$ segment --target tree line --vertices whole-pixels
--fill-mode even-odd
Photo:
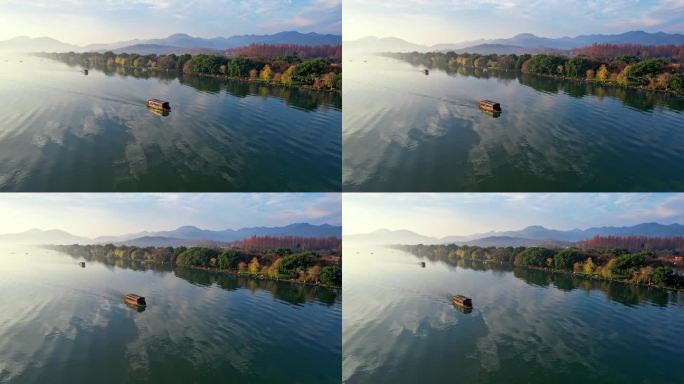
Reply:
[[[506,264],[515,266],[539,268],[606,280],[617,280],[630,283],[682,289],[684,285],[684,277],[674,273],[672,253],[657,253],[650,251],[641,251],[635,252],[625,249],[594,249],[538,247],[485,247],[449,244],[439,245],[402,245],[397,248],[431,260],[441,260],[451,264],[456,264],[458,260],[470,260]]]
[[[142,247],[108,244],[104,245],[56,245],[49,248],[88,260],[121,260],[154,263],[168,263],[180,267],[203,268],[255,277],[282,280],[291,280],[304,283],[325,285],[339,287],[342,281],[341,254],[327,250],[296,252],[287,248],[266,249],[259,251],[233,247],[229,248],[207,247]]]
[[[342,76],[341,65],[333,62],[331,58],[319,57],[304,60],[296,55],[281,56],[272,58],[251,58],[240,56],[231,58],[221,55],[208,54],[158,55],[154,54],[146,55],[107,52],[103,53],[94,52],[82,53],[69,52],[65,53],[45,53],[40,56],[62,61],[74,65],[81,65],[87,67],[109,67],[136,68],[150,70],[175,71],[183,74],[213,76],[217,77],[257,81],[270,84],[289,86],[298,86],[321,90],[341,90],[342,84]]]
[[[291,236],[253,236],[249,238],[233,242],[231,245],[235,247],[250,250],[258,250],[284,248],[292,250],[296,250],[305,251],[310,250],[314,251],[319,250],[330,250],[340,253],[342,248],[342,240],[337,237],[325,237],[311,238]]]
[[[231,57],[237,57],[241,56],[255,58],[272,58],[294,56],[302,60],[304,60],[321,57],[331,59],[333,63],[340,63],[342,58],[342,45],[328,45],[306,46],[287,44],[252,44],[247,46],[236,48],[226,50],[226,56]]]
[[[684,50],[684,46],[677,46],[675,51],[662,51],[670,56],[650,57],[661,51],[642,48],[638,50],[629,45],[629,49],[608,45],[582,51],[578,50],[578,54],[568,56],[559,54],[513,54],[505,55],[491,54],[487,55],[449,52],[411,53],[394,53],[389,55],[419,65],[424,65],[454,71],[461,67],[523,72],[532,74],[595,82],[599,83],[666,91],[678,94],[684,94],[684,77],[681,54]],[[642,56],[622,53],[608,58],[601,56],[588,56],[587,52],[595,55],[594,51],[607,52],[637,52]]]
[[[596,236],[591,239],[584,241],[577,242],[578,247],[584,249],[626,249],[632,251],[646,250],[657,251],[666,251],[671,250],[677,252],[684,252],[684,238],[680,237],[656,237],[634,236]]]

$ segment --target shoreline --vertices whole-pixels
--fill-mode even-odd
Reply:
[[[617,283],[630,286],[636,286],[646,288],[651,288],[662,289],[677,292],[684,292],[684,288],[671,287],[667,286],[661,286],[657,285],[632,282],[628,280],[610,279],[604,278],[599,276],[589,275],[581,273],[550,268],[527,266],[517,266],[513,265],[513,268],[520,268],[546,272],[553,274],[557,273],[563,275],[574,277],[585,280],[592,280],[613,283]]]
[[[534,76],[543,78],[568,81],[572,81],[585,84],[590,84],[613,87],[613,88],[630,89],[642,91],[649,93],[666,95],[680,98],[684,98],[684,93],[678,93],[670,90],[656,89],[649,89],[642,85],[624,85],[609,81],[602,81],[594,79],[590,79],[575,77],[561,76],[538,73],[524,72],[518,69],[503,69],[492,67],[479,67],[462,65],[458,65],[458,67],[474,70],[482,70],[496,72],[502,72]],[[414,65],[412,62],[395,57],[391,52],[389,56],[381,53],[379,56],[391,58]],[[447,70],[439,67],[429,67],[426,65],[422,66],[431,70],[431,71],[435,69],[444,70],[447,74],[451,73]]]
[[[335,286],[318,283],[311,283],[301,282],[294,279],[280,279],[269,277],[262,275],[252,275],[248,273],[241,273],[237,271],[206,267],[192,266],[182,266],[172,265],[172,270],[178,268],[185,269],[200,270],[222,274],[230,275],[240,277],[244,277],[256,280],[264,280],[288,283],[313,287],[321,287],[331,289],[342,289],[342,286]],[[142,263],[155,265],[160,264],[164,265],[166,263],[158,263],[145,261]]]

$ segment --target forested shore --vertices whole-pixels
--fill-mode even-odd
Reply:
[[[257,278],[289,281],[298,283],[340,287],[342,282],[341,277],[341,252],[339,247],[317,250],[307,250],[284,248],[260,249],[245,249],[237,247],[222,248],[218,247],[142,247],[106,244],[104,245],[52,245],[47,248],[91,261],[112,261],[121,260],[146,263],[171,265],[175,267],[196,268]]]
[[[438,245],[397,245],[393,247],[430,260],[438,260],[454,265],[460,260],[468,260],[545,270],[551,272],[565,273],[588,278],[680,290],[684,290],[684,276],[675,273],[674,264],[678,261],[682,264],[680,251],[646,250],[631,250],[623,248],[603,249],[584,248],[583,246],[566,248],[544,247],[485,247],[450,244]]]
[[[216,54],[186,54],[178,55],[174,54],[164,55],[150,54],[146,55],[106,52],[102,53],[94,52],[80,53],[69,52],[65,53],[41,53],[36,55],[60,61],[73,65],[80,65],[86,68],[129,68],[153,71],[168,71],[183,74],[259,82],[266,84],[330,91],[342,91],[342,66],[335,57],[317,57],[301,58],[299,53],[272,57],[248,57],[243,55],[232,57]]]
[[[684,46],[645,46],[623,45],[595,45],[587,48],[575,50],[566,54],[554,54],[542,53],[533,55],[529,54],[479,54],[448,52],[410,53],[387,53],[388,56],[407,61],[415,65],[423,65],[430,68],[439,68],[448,71],[456,71],[460,67],[499,71],[514,71],[542,76],[597,83],[601,84],[666,92],[684,96]]]

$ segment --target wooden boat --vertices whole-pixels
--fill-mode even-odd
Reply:
[[[144,297],[134,294],[125,294],[124,299],[127,304],[139,306],[146,306],[146,302]]]
[[[148,106],[147,108],[149,112],[150,112],[156,115],[163,117],[169,116],[170,112],[170,110],[168,109],[160,109]]]
[[[169,110],[171,109],[169,101],[165,101],[157,99],[149,99],[146,104],[148,108],[151,108],[163,110]]]
[[[457,306],[464,308],[472,308],[472,300],[469,298],[462,295],[456,295],[452,297],[452,303]]]
[[[495,112],[493,113],[499,112],[499,114],[502,110],[500,104],[489,100],[481,100],[479,104],[480,109],[490,112]]]

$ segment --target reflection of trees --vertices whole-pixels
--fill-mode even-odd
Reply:
[[[581,98],[588,96],[595,96],[601,98],[608,97],[619,100],[623,105],[643,111],[650,111],[657,107],[663,106],[676,111],[684,111],[684,97],[678,97],[659,92],[652,92],[638,89],[613,86],[575,80],[570,80],[548,77],[516,71],[507,71],[485,68],[475,68],[458,65],[449,65],[440,62],[436,63],[429,60],[422,60],[420,55],[407,61],[415,67],[426,67],[432,70],[440,69],[450,75],[457,75],[482,79],[516,80],[521,84],[545,93],[564,93],[572,97]]]
[[[236,80],[229,80],[203,76],[190,75],[172,71],[141,68],[133,68],[103,65],[92,69],[99,70],[108,76],[131,77],[138,79],[147,79],[154,78],[167,81],[176,80],[183,84],[203,92],[218,94],[224,91],[232,96],[242,98],[250,96],[274,97],[284,100],[288,105],[310,111],[316,110],[321,105],[331,106],[338,109],[342,107],[342,98],[340,93],[319,91],[300,88],[270,85],[261,83]]]
[[[452,267],[468,269],[478,271],[496,271],[502,273],[513,273],[513,276],[524,281],[530,285],[540,287],[548,287],[552,286],[560,290],[568,292],[578,289],[582,289],[588,292],[592,290],[602,291],[610,300],[626,305],[638,305],[648,301],[659,306],[667,306],[670,300],[675,300],[678,295],[670,295],[668,290],[621,283],[595,279],[589,279],[565,273],[547,271],[528,268],[515,268],[511,263],[485,262],[453,257],[454,253],[442,252],[434,252],[430,254],[423,253],[419,255],[412,253],[418,258],[444,263]]]
[[[231,291],[241,289],[248,289],[253,292],[261,290],[271,293],[274,298],[294,305],[304,304],[313,301],[317,301],[328,306],[335,304],[339,299],[340,290],[323,287],[263,279],[256,279],[247,277],[215,272],[201,269],[183,268],[177,268],[168,263],[163,264],[142,262],[114,257],[100,256],[94,256],[84,253],[82,254],[69,254],[73,259],[84,259],[90,262],[97,262],[112,268],[128,269],[136,271],[154,271],[162,274],[173,273],[177,277],[187,281],[192,284],[205,287],[216,285],[226,290]]]
[[[174,269],[175,276],[187,281],[195,285],[206,286],[216,285],[226,290],[248,289],[253,292],[261,290],[268,291],[276,299],[295,305],[307,303],[315,300],[327,305],[333,305],[338,299],[339,290],[307,285],[263,279],[257,279],[199,269],[181,268]]]

